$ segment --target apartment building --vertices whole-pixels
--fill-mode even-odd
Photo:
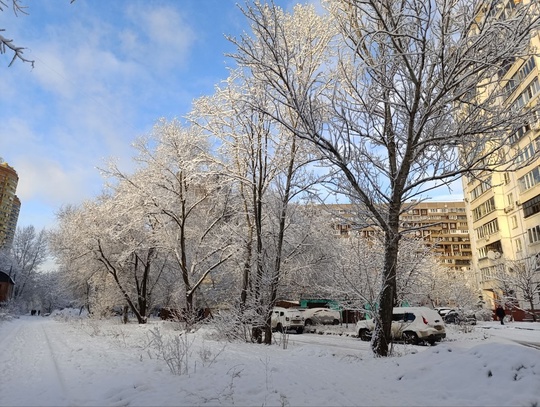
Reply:
[[[465,204],[462,200],[454,202],[427,202],[411,203],[409,208],[405,214],[401,216],[402,226],[407,229],[419,229],[414,232],[417,237],[422,237],[427,245],[432,246],[435,253],[440,259],[441,264],[454,271],[460,270],[465,271],[470,270],[471,266],[472,253]]]
[[[19,199],[16,195],[16,190],[19,178],[17,172],[5,162],[0,162],[0,248],[10,245],[13,240],[17,224],[21,203]]]
[[[461,201],[451,202],[418,202],[414,201],[407,204],[406,211],[401,217],[403,230],[410,230],[413,235],[423,240],[426,246],[432,247],[434,251],[438,256],[442,265],[451,270],[467,271],[471,269],[472,251],[469,233],[465,202]],[[341,204],[337,205],[329,205],[329,209],[335,214],[333,225],[334,234],[339,236],[346,237],[356,233],[363,237],[369,237],[376,233],[376,229],[354,227],[353,205]]]
[[[474,177],[463,178],[463,187],[472,238],[473,265],[486,307],[493,308],[497,302],[510,295],[518,297],[523,308],[530,307],[519,293],[504,293],[497,277],[502,273],[512,273],[512,264],[522,263],[528,267],[536,268],[536,283],[540,283],[540,160],[531,161],[540,150],[540,120],[525,125],[510,135],[510,144],[505,147],[506,153],[515,158],[515,165],[506,172],[485,172]],[[509,60],[499,74],[505,80],[503,102],[509,109],[526,109],[537,102],[540,91],[540,58],[533,56],[525,59]],[[511,13],[513,8],[520,1],[512,0],[501,0],[499,9],[501,14],[500,18],[504,18],[504,13]],[[532,45],[538,49],[540,42],[539,36],[534,36]]]

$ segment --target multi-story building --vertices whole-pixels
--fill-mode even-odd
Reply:
[[[18,175],[16,171],[5,162],[0,164],[0,248],[10,245],[13,240],[17,224],[21,204],[19,199],[16,195],[16,190],[18,182]]]
[[[402,226],[404,230],[411,230],[411,234],[422,239],[427,246],[433,247],[434,252],[439,256],[441,264],[452,270],[470,270],[472,255],[465,204],[462,200],[455,202],[409,202],[407,211],[401,217]],[[377,232],[374,228],[355,227],[353,221],[352,206],[345,204],[329,205],[332,212],[336,214],[333,225],[334,234],[346,237],[356,232],[363,237],[368,237]]]
[[[540,287],[540,235],[540,159],[530,162],[540,151],[540,120],[526,124],[511,135],[509,145],[505,147],[509,156],[515,157],[515,166],[506,172],[486,171],[474,177],[463,177],[463,186],[472,239],[473,259],[473,266],[477,273],[477,280],[487,307],[494,308],[496,303],[508,295],[518,297],[522,308],[530,307],[523,300],[524,296],[514,292],[505,294],[501,288],[501,273],[511,272],[513,266],[508,265],[520,262],[528,267],[537,268],[536,284]],[[500,72],[501,78],[505,81],[503,103],[510,109],[526,109],[530,106],[535,105],[540,94],[540,58],[533,56],[523,59],[517,58],[513,61],[509,61]],[[500,13],[511,11],[517,0],[501,0]],[[539,36],[534,36],[532,45],[538,48],[540,44]],[[494,161],[494,168],[499,164]]]
[[[470,270],[472,255],[465,204],[462,200],[454,202],[425,202],[413,203],[406,213],[401,218],[403,227],[407,229],[419,229],[414,232],[417,237],[422,237],[426,245],[433,246],[435,254],[439,256],[441,264],[455,271],[461,270],[463,271]]]

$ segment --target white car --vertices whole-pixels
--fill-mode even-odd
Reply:
[[[339,325],[341,318],[340,311],[326,308],[307,308],[305,309],[299,309],[305,319],[305,325],[316,325],[320,324],[325,325]]]
[[[284,332],[288,330],[295,330],[297,334],[302,334],[304,330],[305,323],[305,319],[301,312],[297,308],[292,308],[274,307],[273,309],[271,321],[271,327],[273,331]]]
[[[394,339],[401,340],[407,343],[416,344],[423,342],[427,342],[433,345],[446,337],[445,326],[442,316],[435,310],[425,307],[397,307],[393,309],[393,314],[391,330],[391,334]],[[362,340],[367,341],[371,340],[371,336],[375,326],[374,318],[360,321],[356,325],[356,332],[358,332],[358,337]]]
[[[453,308],[443,307],[438,307],[434,309],[440,314],[440,315],[444,317],[446,315],[450,312],[454,311],[454,309]]]

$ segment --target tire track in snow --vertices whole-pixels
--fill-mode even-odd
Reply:
[[[4,386],[0,379],[0,405],[11,406],[75,406],[74,400],[70,395],[64,379],[61,375],[56,359],[56,355],[52,350],[52,342],[44,327],[48,321],[26,318],[21,318],[7,335],[3,337],[1,342],[2,350],[0,354],[0,365],[2,374],[10,376],[9,382],[16,385]]]
[[[16,337],[21,329],[21,326],[17,326],[14,330],[10,331],[6,336],[0,335],[0,349],[4,349],[4,344],[7,344],[12,341],[14,337]],[[18,322],[19,321],[15,321],[14,323]]]
[[[536,343],[532,342],[517,340],[513,340],[513,342],[517,343],[524,346],[532,348],[538,350],[540,350],[540,343]]]
[[[50,340],[49,335],[46,330],[44,325],[41,326],[47,345],[49,352],[47,353],[49,358],[52,362],[54,369],[55,376],[58,382],[63,394],[65,399],[66,399],[67,405],[72,406],[77,406],[72,400],[74,399],[70,395],[69,389],[64,379],[58,364],[56,355]]]

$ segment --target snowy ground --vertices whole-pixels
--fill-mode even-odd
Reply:
[[[373,358],[368,344],[348,335],[353,329],[341,329],[344,335],[290,334],[286,348],[253,344],[217,342],[209,338],[209,329],[201,329],[195,334],[181,335],[176,323],[153,321],[145,326],[120,324],[119,320],[95,321],[85,319],[23,316],[0,324],[0,406],[9,406],[275,406],[540,406],[540,323],[509,323],[503,326],[495,322],[483,322],[468,333],[449,325],[447,339],[435,346],[396,345],[394,358]],[[169,353],[169,366],[162,357]],[[163,345],[160,351],[159,338]]]

